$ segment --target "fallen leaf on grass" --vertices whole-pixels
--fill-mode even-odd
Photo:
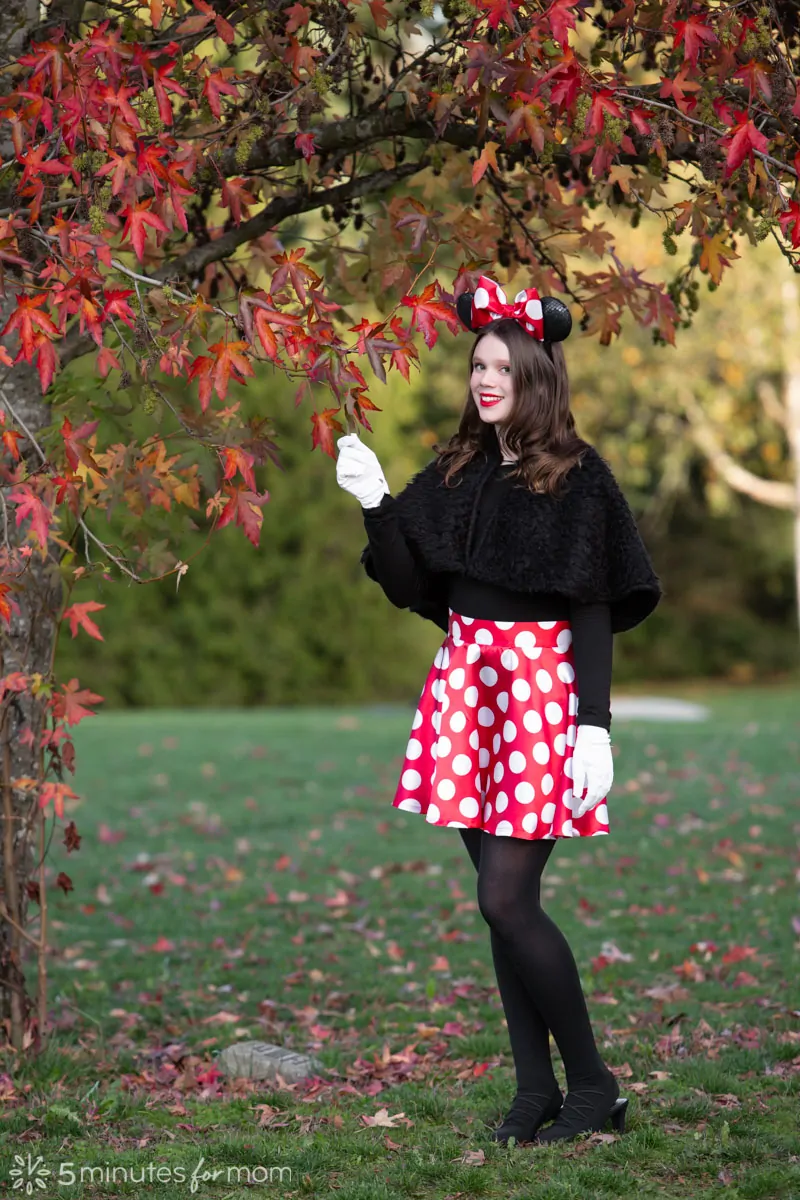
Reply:
[[[485,1165],[486,1158],[485,1153],[481,1148],[474,1150],[467,1150],[462,1155],[452,1159],[449,1161],[471,1166],[480,1166]]]
[[[396,1127],[396,1123],[400,1122],[410,1127],[414,1123],[401,1112],[393,1116],[389,1116],[387,1108],[382,1108],[372,1117],[366,1114],[360,1114],[360,1119],[366,1126]]]

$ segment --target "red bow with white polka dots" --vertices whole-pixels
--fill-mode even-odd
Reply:
[[[536,340],[544,341],[544,322],[542,306],[538,291],[533,286],[517,293],[513,304],[508,302],[504,291],[496,282],[482,274],[472,300],[471,318],[472,328],[476,330],[502,318],[516,319]]]

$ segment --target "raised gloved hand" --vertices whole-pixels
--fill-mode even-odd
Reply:
[[[336,439],[339,450],[336,469],[336,476],[339,486],[354,495],[360,502],[363,508],[378,507],[383,497],[390,491],[377,457],[371,449],[363,443],[355,433]]]
[[[613,782],[613,759],[610,744],[610,734],[605,728],[585,724],[578,726],[572,760],[573,766],[573,818],[580,818],[607,796]],[[587,792],[583,798],[579,798],[585,786]]]

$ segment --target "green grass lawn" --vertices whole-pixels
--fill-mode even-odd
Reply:
[[[611,837],[558,842],[544,876],[543,901],[574,947],[601,1052],[631,1099],[625,1135],[597,1135],[552,1147],[496,1147],[487,1136],[511,1100],[515,1080],[485,924],[475,901],[475,874],[458,834],[390,807],[413,710],[377,714],[360,710],[164,711],[99,715],[75,729],[78,800],[68,812],[83,840],[68,854],[60,824],[51,845],[49,1007],[54,1028],[39,1059],[0,1056],[0,1195],[13,1196],[14,1156],[39,1156],[51,1173],[36,1196],[189,1196],[189,1177],[200,1162],[199,1197],[312,1196],[375,1200],[385,1197],[523,1197],[570,1200],[598,1197],[800,1198],[800,892],[800,689],[786,685],[769,689],[683,689],[712,710],[712,720],[699,724],[614,722],[615,778],[610,800]],[[226,1044],[251,1038],[314,1052],[326,1068],[315,1082],[288,1088],[220,1079],[213,1058]],[[61,870],[74,881],[67,895],[52,886]]]

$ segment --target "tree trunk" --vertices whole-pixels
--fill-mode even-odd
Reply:
[[[23,933],[27,918],[27,884],[35,864],[35,824],[22,837],[22,818],[32,804],[30,796],[12,788],[11,780],[22,777],[40,779],[44,756],[40,746],[46,712],[41,701],[24,692],[7,694],[0,709],[0,901],[19,929],[0,916],[0,1018],[15,1049],[23,1049],[26,1022],[32,1007],[23,969]],[[0,624],[0,678],[15,672],[28,676],[39,672],[46,680],[50,674],[56,629],[62,602],[62,587],[57,558],[49,548],[46,559],[34,548],[11,596],[19,611],[13,611],[9,626]],[[50,406],[42,397],[38,374],[23,361],[0,375],[0,400],[9,429],[18,429],[24,436],[18,444],[30,474],[41,468],[43,458],[36,445],[39,432],[51,422]],[[33,28],[39,32],[39,0],[5,0],[0,38],[0,57],[5,63],[22,53]],[[4,506],[2,517],[5,554],[13,559],[16,547],[23,545],[30,521],[17,526],[15,510]],[[0,329],[16,306],[14,278],[7,272],[5,296],[0,296]],[[80,12],[73,0],[49,6],[50,19],[73,21]],[[4,162],[14,157],[11,143],[1,142],[0,157]],[[15,203],[13,195],[0,195],[2,207]],[[6,76],[5,91],[13,86]]]
[[[794,557],[798,623],[800,626],[800,289],[795,275],[791,274],[784,279],[782,285],[783,343],[783,390],[786,415],[786,428],[792,467],[792,480],[795,492],[794,515]]]

